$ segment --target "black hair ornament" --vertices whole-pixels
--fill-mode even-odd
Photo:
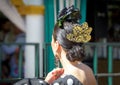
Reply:
[[[62,10],[61,11],[58,16],[57,21],[59,27],[63,29],[63,22],[65,22],[66,20],[66,22],[79,23],[79,20],[81,17],[79,9],[76,8],[72,5],[71,7],[67,8],[66,7]]]

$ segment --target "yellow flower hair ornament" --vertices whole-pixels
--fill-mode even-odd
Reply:
[[[89,41],[90,41],[91,37],[91,35],[90,35],[92,31],[92,28],[90,27],[88,27],[88,23],[86,22],[85,21],[82,25],[76,24],[73,26],[72,33],[67,34],[66,37],[67,39],[73,42],[80,43],[85,43]]]

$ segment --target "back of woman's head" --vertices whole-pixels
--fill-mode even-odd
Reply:
[[[54,28],[53,35],[53,37],[56,42],[56,39],[66,52],[66,56],[68,60],[72,62],[76,61],[80,61],[83,60],[84,56],[85,57],[84,53],[83,44],[89,41],[91,38],[90,34],[92,30],[92,28],[89,28],[87,23],[86,22],[81,25],[80,26],[79,21],[81,17],[79,9],[74,8],[74,6],[72,6],[68,8],[65,8],[59,13],[57,22]]]

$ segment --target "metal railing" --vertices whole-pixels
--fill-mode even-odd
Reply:
[[[120,49],[120,43],[90,43],[87,45],[94,46],[95,46],[94,51],[93,64],[93,70],[95,75],[98,81],[99,76],[100,77],[108,77],[108,85],[113,85],[113,77],[119,76],[120,78],[120,72],[118,73],[113,73],[113,61],[114,59],[113,54],[113,50],[114,46],[118,47],[119,51]],[[107,70],[108,68],[108,72],[106,73],[98,73],[98,46],[100,45],[104,45],[106,48],[107,55],[106,55],[108,67]],[[119,56],[120,58],[120,55],[118,55]],[[101,69],[103,69],[102,67]]]
[[[114,62],[113,53],[114,46],[118,47],[119,50],[120,48],[120,43],[87,43],[88,46],[92,47],[93,53],[93,71],[95,75],[97,80],[99,79],[97,78],[103,77],[107,77],[108,83],[108,85],[113,85],[113,77],[120,76],[120,72],[116,73],[113,73],[113,60]],[[108,65],[107,69],[107,73],[99,73],[98,70],[98,60],[99,62],[98,58],[99,60],[98,53],[98,49],[100,45],[103,46],[101,45],[105,45],[107,54],[105,58],[107,58],[107,63]],[[53,61],[51,62],[50,58],[54,58],[55,57],[50,57],[52,56],[48,54],[52,52],[50,45],[50,43],[45,43],[44,46],[44,64],[43,62],[44,66],[43,68],[44,72],[44,76],[46,76],[48,72],[49,68],[54,68]],[[29,43],[21,43],[23,44],[17,43],[11,43],[14,44],[19,45],[20,49],[22,46],[23,45],[34,45],[35,47],[36,52],[35,55],[36,59],[35,57],[35,77],[37,77],[38,79],[39,75],[39,60],[38,62],[39,58],[38,60],[39,56],[39,44]],[[20,80],[22,77],[22,59],[21,54],[22,56],[22,50],[20,50],[19,57],[19,76],[18,78],[10,79],[2,79],[0,78],[0,82],[10,82]],[[2,72],[1,74],[1,63],[0,65],[0,75],[1,77]],[[1,62],[1,56],[0,58],[0,64]],[[1,43],[0,46],[2,45]],[[9,44],[8,42],[7,44]]]

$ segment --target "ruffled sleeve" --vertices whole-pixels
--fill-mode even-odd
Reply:
[[[71,75],[64,75],[62,76],[56,80],[51,84],[48,84],[48,83],[44,81],[44,79],[33,78],[29,78],[23,79],[13,84],[14,85],[83,85],[78,79]]]

